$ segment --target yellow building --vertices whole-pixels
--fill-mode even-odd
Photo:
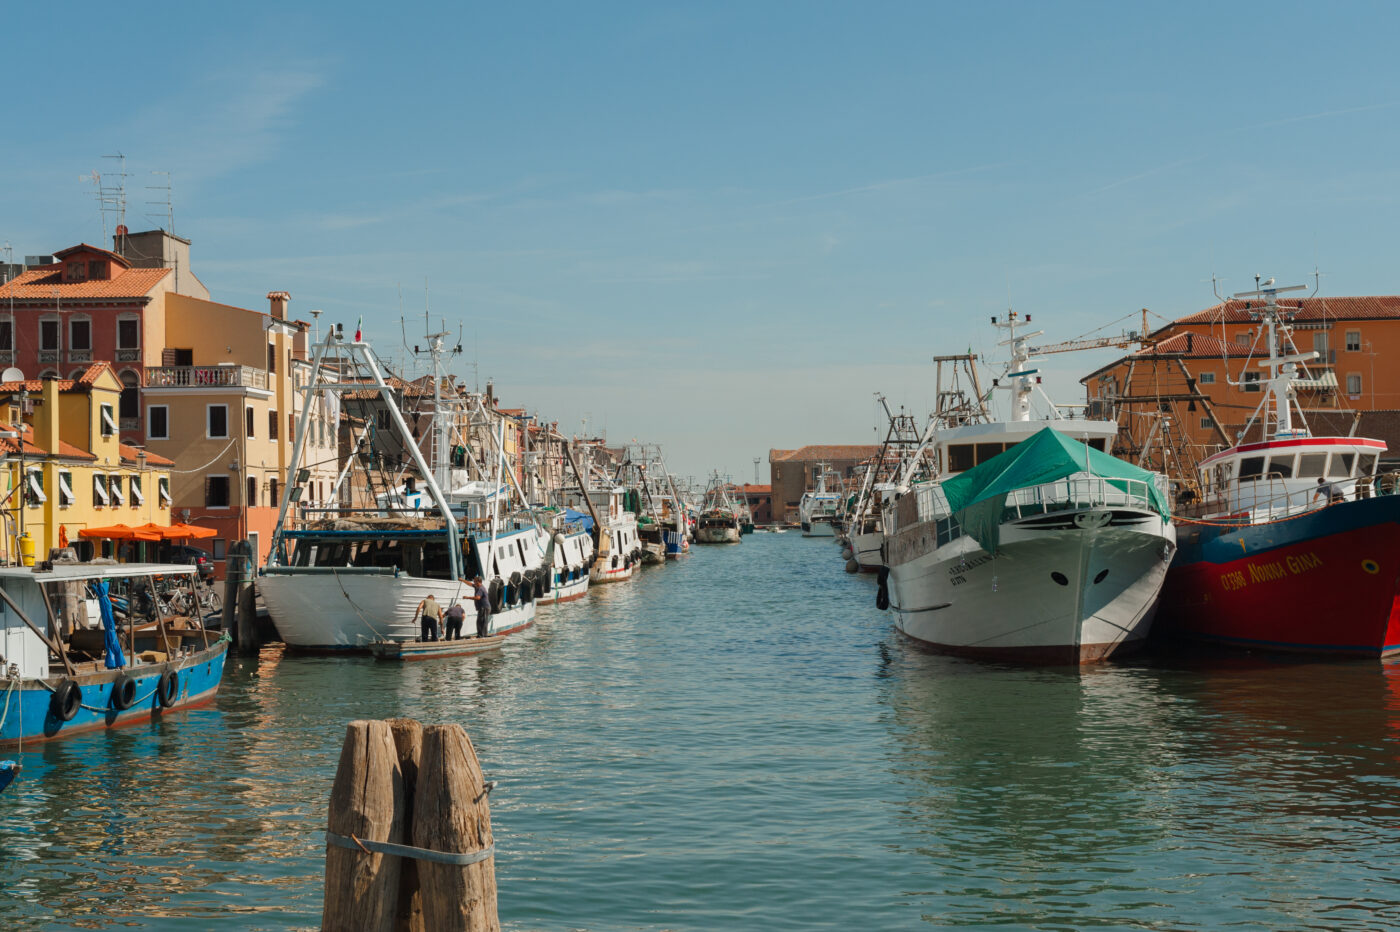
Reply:
[[[0,407],[8,423],[0,426],[0,449],[5,453],[0,478],[5,495],[0,513],[4,523],[0,560],[9,563],[19,562],[22,535],[33,542],[37,557],[44,560],[52,548],[68,545],[84,547],[78,536],[82,529],[114,525],[171,524],[171,460],[121,443],[117,421],[122,385],[109,363],[90,364],[76,379],[0,383]]]

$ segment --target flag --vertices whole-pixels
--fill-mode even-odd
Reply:
[[[354,342],[358,343],[362,341],[362,328],[363,318],[362,314],[359,318],[354,336]]]

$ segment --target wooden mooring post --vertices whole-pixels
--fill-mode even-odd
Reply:
[[[349,723],[329,806],[323,928],[327,930],[366,930],[370,932],[499,932],[493,845],[487,785],[469,737],[459,725],[423,726],[414,720],[360,721]]]
[[[223,629],[230,633],[235,651],[242,655],[257,654],[263,645],[256,629],[256,616],[254,584],[256,557],[248,540],[239,540],[230,544],[226,557],[226,573],[223,603]]]

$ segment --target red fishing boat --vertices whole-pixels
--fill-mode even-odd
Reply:
[[[1233,296],[1237,299],[1263,299],[1252,312],[1266,329],[1269,342],[1265,395],[1244,433],[1257,422],[1263,426],[1264,441],[1238,444],[1203,460],[1199,467],[1203,500],[1178,519],[1178,548],[1163,590],[1157,628],[1163,633],[1248,648],[1340,655],[1380,656],[1400,652],[1400,494],[1383,494],[1375,474],[1385,443],[1365,437],[1312,437],[1289,384],[1304,376],[1299,367],[1317,354],[1282,352],[1290,334],[1289,311],[1278,306],[1276,295],[1305,287],[1263,288]]]

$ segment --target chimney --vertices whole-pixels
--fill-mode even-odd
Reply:
[[[1187,336],[1186,350],[1188,354],[1192,353],[1193,349],[1193,333],[1188,331]]]
[[[282,291],[276,291],[268,293],[267,297],[270,303],[270,314],[274,319],[286,321],[287,317],[287,306],[291,296],[288,292]]]

